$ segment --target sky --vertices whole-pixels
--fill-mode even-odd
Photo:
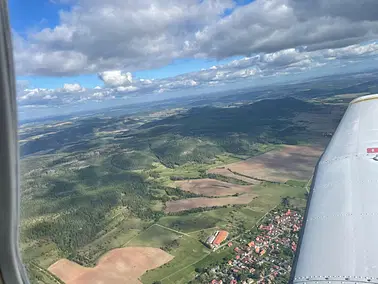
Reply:
[[[253,86],[275,79],[290,80],[298,77],[324,75],[375,67],[378,56],[378,1],[374,0],[145,0],[138,1],[130,0],[8,0],[13,38],[14,58],[17,77],[17,97],[21,118],[62,114],[95,108],[168,98],[168,97],[210,92],[227,87]]]

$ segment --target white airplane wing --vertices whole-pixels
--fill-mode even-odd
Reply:
[[[299,247],[293,268],[291,282],[297,284],[308,283],[378,283],[378,119],[378,95],[371,95],[358,98],[351,102],[332,139],[318,163],[315,173],[305,216]]]

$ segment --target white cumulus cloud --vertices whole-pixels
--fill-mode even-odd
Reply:
[[[133,81],[132,74],[129,72],[124,73],[120,70],[114,70],[112,71],[108,71],[100,72],[98,75],[99,77],[106,85],[115,87],[118,86],[128,85],[132,84]]]
[[[85,87],[84,89],[80,84],[76,83],[73,84],[65,83],[62,90],[66,92],[81,92],[85,91]]]
[[[132,92],[137,90],[140,89],[134,86],[119,86],[121,87],[117,87],[116,90],[119,92]]]

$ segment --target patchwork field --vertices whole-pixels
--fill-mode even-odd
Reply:
[[[172,260],[174,257],[160,249],[148,247],[129,247],[125,248],[115,249],[109,252],[99,259],[98,265],[94,268],[86,268],[66,259],[62,259],[50,266],[48,270],[52,273],[57,276],[67,284],[102,283],[142,283],[137,279],[147,271],[158,267]]]
[[[165,212],[177,212],[191,209],[196,208],[219,206],[238,204],[247,204],[251,202],[257,195],[255,194],[249,193],[238,196],[232,197],[210,198],[201,198],[203,197],[196,198],[182,199],[183,200],[167,201],[166,206]]]
[[[238,193],[243,193],[250,192],[252,186],[246,186],[238,185],[220,181],[213,179],[197,179],[198,180],[175,181],[175,185],[181,188],[182,190],[211,197],[212,196],[221,196],[232,195]]]
[[[310,178],[314,168],[323,150],[319,147],[285,145],[282,149],[271,151],[255,157],[240,162],[229,164],[224,167],[226,169],[213,169],[212,172],[220,175],[226,171],[231,172],[237,175],[241,175],[253,178],[277,182],[285,182],[289,180],[306,180]]]

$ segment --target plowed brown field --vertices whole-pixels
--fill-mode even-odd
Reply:
[[[208,170],[208,173],[218,174],[223,176],[232,178],[247,182],[247,183],[254,184],[259,184],[259,181],[246,177],[235,174],[229,170],[228,170],[227,166],[225,166]]]
[[[76,263],[62,258],[47,269],[67,284],[97,284],[110,283],[114,284],[135,283],[142,283],[137,279],[147,271],[158,267],[168,262],[173,259],[173,256],[158,248],[144,247],[130,247],[126,248],[121,248],[112,250],[101,257],[96,267],[92,268],[83,267]]]
[[[198,180],[175,181],[175,185],[181,188],[182,190],[204,195],[207,196],[223,196],[232,195],[238,193],[243,193],[250,192],[252,187],[250,186],[244,186],[220,181],[213,179],[197,179]]]
[[[229,172],[243,175],[248,177],[277,182],[285,182],[289,180],[305,180],[309,179],[318,160],[323,151],[323,149],[319,147],[301,146],[285,145],[282,149],[271,151],[255,157],[239,162],[226,165],[223,169],[213,169],[209,172],[217,174],[223,174]]]
[[[220,206],[232,204],[248,204],[258,195],[249,193],[245,194],[239,196],[233,197],[209,198],[203,197],[198,198],[180,199],[182,200],[169,201],[166,203],[166,207],[165,212],[177,212],[191,209],[196,208],[205,207]]]

